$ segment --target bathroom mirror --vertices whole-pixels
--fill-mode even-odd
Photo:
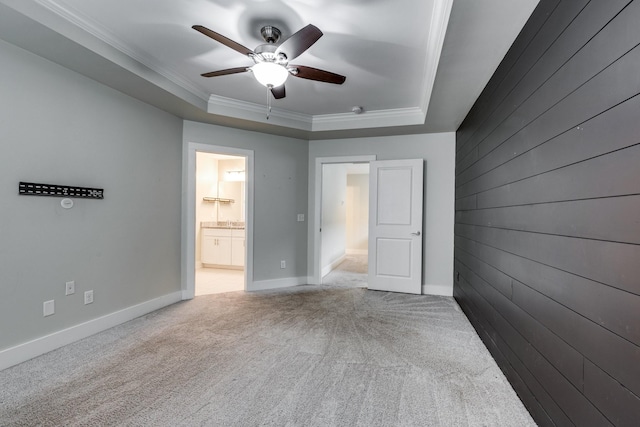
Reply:
[[[245,222],[245,182],[241,181],[218,181],[218,197],[222,199],[232,199],[234,203],[218,203],[218,221],[230,221],[234,222],[239,221]]]

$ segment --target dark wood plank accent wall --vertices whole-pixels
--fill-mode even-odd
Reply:
[[[454,296],[539,425],[607,426],[640,425],[640,95],[640,0],[541,0],[536,10],[457,132],[455,258]]]

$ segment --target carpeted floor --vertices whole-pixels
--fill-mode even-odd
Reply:
[[[340,287],[367,288],[368,273],[368,259],[367,255],[356,255],[350,254],[345,256],[345,260],[341,263],[333,270],[322,278],[322,284],[327,285]]]
[[[284,290],[248,294],[241,292],[202,296],[166,308],[0,372],[0,426],[199,426],[531,426],[535,424],[452,298],[400,294],[324,286],[303,286]]]

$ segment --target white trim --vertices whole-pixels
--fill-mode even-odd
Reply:
[[[453,296],[453,285],[431,284],[422,284],[422,294],[425,295],[448,296]]]
[[[272,109],[267,120],[267,109],[264,105],[220,96],[212,94],[209,98],[207,106],[207,112],[213,114],[265,123],[274,124],[307,131],[312,131],[312,116],[306,114],[294,112],[277,108]]]
[[[433,9],[431,22],[429,28],[424,68],[424,73],[423,86],[421,90],[422,96],[421,104],[419,108],[426,117],[434,86],[438,67],[444,43],[446,33],[454,0],[441,0],[433,2]]]
[[[50,334],[16,346],[0,351],[0,371],[69,344],[139,317],[169,305],[179,302],[182,298],[182,292],[174,292],[169,294],[120,310]]]
[[[182,260],[182,298],[187,300],[195,297],[195,209],[196,203],[195,198],[196,188],[196,152],[203,152],[230,155],[246,158],[246,200],[245,229],[246,233],[244,281],[246,290],[250,290],[253,279],[253,246],[254,184],[254,151],[231,147],[191,142],[187,142],[183,152],[183,163],[185,171],[183,178]]]
[[[377,159],[377,155],[355,155],[353,156],[319,157],[315,158],[315,171],[309,171],[309,208],[308,212],[314,212],[313,221],[309,221],[309,225],[308,236],[310,240],[308,245],[311,262],[309,274],[309,284],[322,284],[321,251],[320,220],[321,215],[322,175],[322,164],[329,164],[352,163],[368,163]]]
[[[328,274],[344,261],[346,258],[346,253],[340,257],[322,268],[322,277],[326,276]]]
[[[352,113],[345,113],[318,115],[310,115],[277,108],[273,108],[267,120],[266,109],[265,105],[219,96],[213,94],[209,96],[207,111],[208,113],[265,123],[275,124],[305,131],[324,131],[414,125],[420,125],[424,123],[426,116],[420,107],[410,107],[384,110],[368,111],[360,116]]]
[[[247,291],[257,291],[275,289],[291,287],[297,286],[304,285],[308,284],[309,278],[305,276],[301,277],[295,277],[275,279],[270,280],[256,281],[252,283],[252,286],[247,288]]]
[[[363,114],[357,115],[353,113],[346,113],[319,115],[312,116],[312,131],[323,131],[374,128],[395,126],[422,125],[425,121],[425,113],[418,107],[401,108],[384,110],[367,111]]]

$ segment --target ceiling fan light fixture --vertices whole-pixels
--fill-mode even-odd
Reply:
[[[253,72],[254,76],[259,83],[266,87],[278,87],[284,84],[289,74],[286,68],[278,64],[271,62],[259,62],[251,67],[251,71]]]

